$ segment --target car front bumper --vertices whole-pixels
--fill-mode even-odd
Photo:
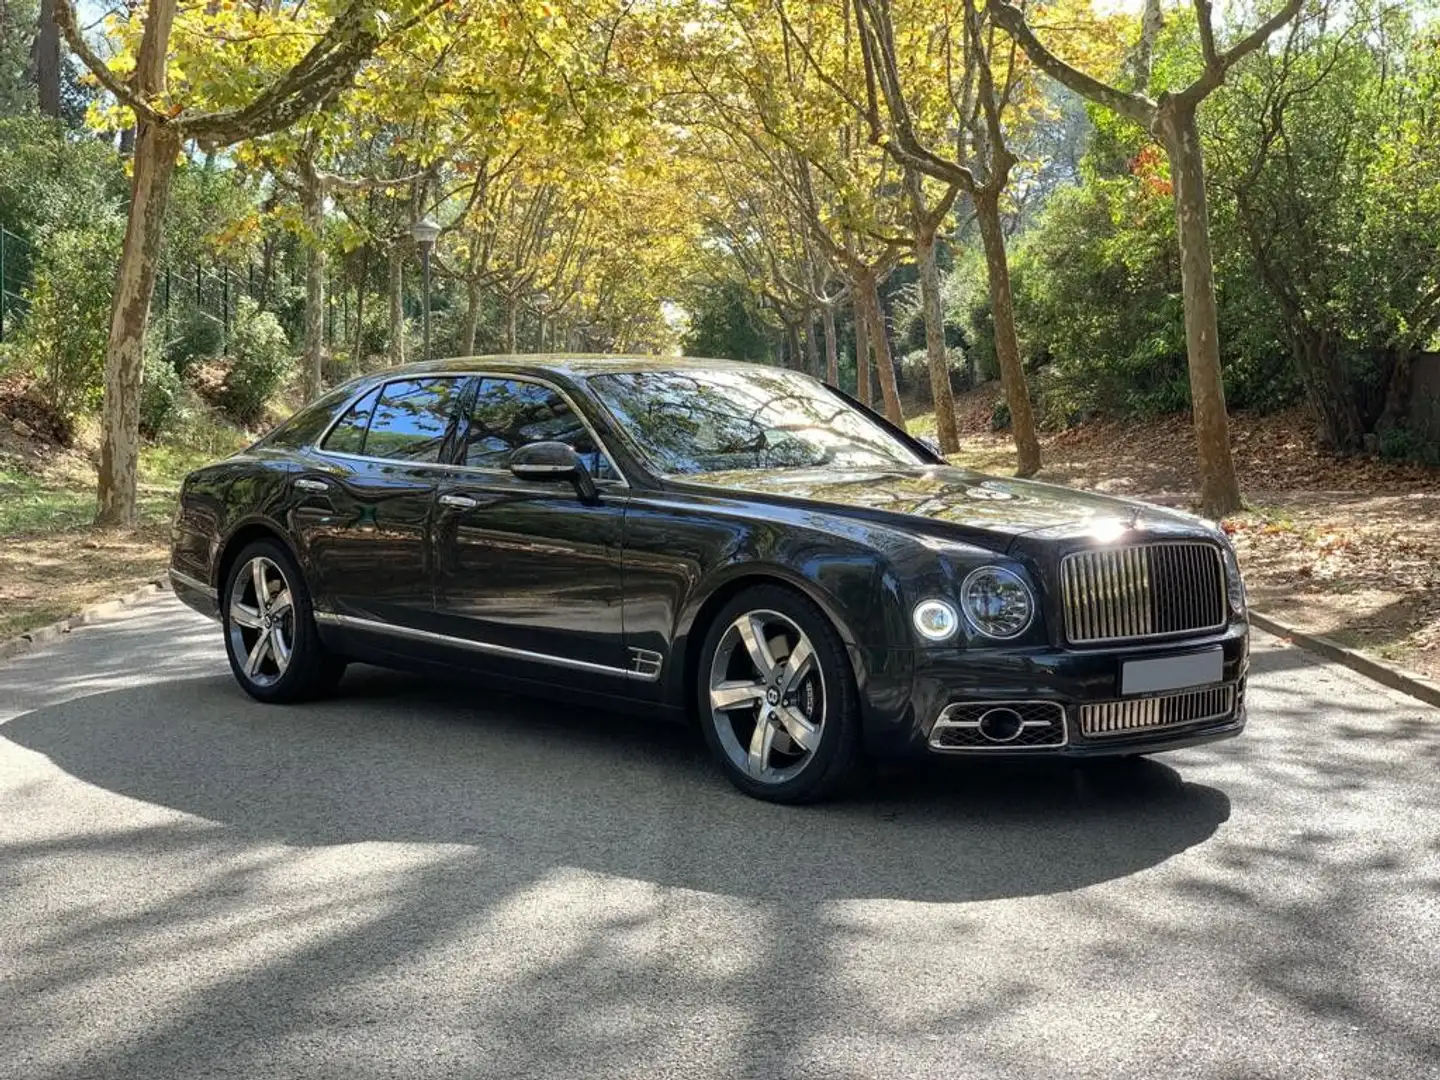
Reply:
[[[893,650],[860,656],[865,674],[861,686],[868,749],[879,756],[1090,757],[1154,753],[1232,737],[1243,731],[1247,718],[1245,694],[1249,660],[1249,631],[1244,620],[1236,620],[1222,632],[1184,641],[1102,648],[944,649]],[[1222,652],[1221,681],[1202,687],[1184,687],[1128,696],[1121,693],[1121,669],[1129,661],[1189,656],[1217,649]],[[1012,709],[1028,725],[1013,738],[996,740],[984,736],[977,723],[992,709]]]

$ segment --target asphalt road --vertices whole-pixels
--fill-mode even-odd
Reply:
[[[733,793],[682,730],[362,668],[349,674],[337,700],[289,710],[255,705],[231,683],[214,626],[165,597],[0,665],[0,1078],[427,1077],[793,1077],[1412,1078],[1440,1077],[1440,713],[1262,636],[1257,642],[1248,735],[1104,776],[1064,767],[965,765],[887,779],[861,800],[809,809],[772,808]]]

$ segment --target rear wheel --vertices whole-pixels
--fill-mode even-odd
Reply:
[[[294,560],[278,542],[263,539],[247,546],[237,557],[227,578],[222,611],[227,653],[233,673],[243,689],[255,699],[269,703],[287,703],[316,697],[332,691],[345,671],[345,661],[328,652],[318,636],[307,586]]]
[[[820,609],[806,597],[779,586],[755,586],[738,595],[718,613],[707,634],[700,659],[698,708],[706,741],[726,776],[745,793],[771,801],[793,803],[813,801],[836,793],[851,780],[860,756],[860,724],[857,691],[843,641]]]

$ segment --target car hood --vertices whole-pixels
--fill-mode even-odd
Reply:
[[[683,482],[743,495],[840,507],[869,516],[920,518],[971,537],[1004,538],[1070,540],[1090,536],[1113,539],[1117,531],[1136,529],[1161,534],[1207,534],[1211,531],[1195,516],[1121,498],[1032,481],[994,477],[954,467],[920,466],[873,470],[748,470],[705,473],[683,477]]]

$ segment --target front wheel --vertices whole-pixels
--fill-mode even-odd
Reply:
[[[725,774],[743,792],[765,800],[788,803],[811,802],[836,793],[851,780],[860,759],[860,718],[855,682],[843,641],[822,611],[807,598],[781,586],[747,588],[723,608],[711,625],[700,654],[698,710],[705,739]]]
[[[286,703],[310,699],[333,690],[343,674],[345,662],[327,651],[316,630],[309,593],[297,564],[287,551],[276,541],[262,540],[248,545],[235,561],[227,577],[222,613],[227,653],[234,676],[247,694],[266,703]]]

